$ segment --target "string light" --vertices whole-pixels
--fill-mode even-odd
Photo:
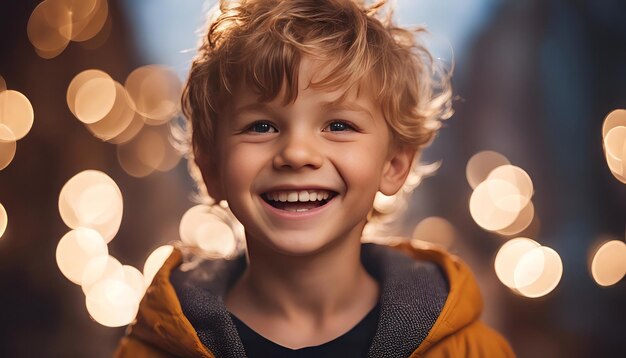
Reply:
[[[593,256],[592,262],[590,268],[591,274],[596,283],[601,286],[610,286],[616,284],[623,278],[626,273],[626,243],[620,240],[612,240],[604,243],[599,247]]]
[[[20,140],[29,132],[32,127],[34,119],[34,113],[33,108],[28,98],[18,91],[12,90],[5,90],[0,93],[0,124],[6,126],[10,131],[4,131],[0,132],[0,140],[7,141],[5,142]]]
[[[0,237],[1,239],[7,229],[8,223],[8,215],[4,207],[0,202]]]

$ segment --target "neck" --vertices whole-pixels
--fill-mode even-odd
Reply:
[[[237,295],[250,298],[245,304],[251,309],[288,320],[310,319],[319,321],[341,312],[355,309],[355,305],[366,311],[373,307],[378,299],[378,287],[376,282],[365,270],[360,259],[360,235],[333,242],[330,247],[325,247],[314,253],[297,256],[284,255],[255,240],[249,240],[248,245],[249,265],[244,274],[232,291],[238,291]]]

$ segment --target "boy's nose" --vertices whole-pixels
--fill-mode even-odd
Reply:
[[[284,169],[288,168],[293,169],[299,169],[303,167],[318,168],[323,164],[323,157],[319,150],[318,146],[312,141],[306,139],[301,135],[292,135],[284,138],[280,149],[273,159],[273,164],[276,169]]]

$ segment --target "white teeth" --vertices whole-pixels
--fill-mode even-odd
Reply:
[[[329,191],[322,190],[318,191],[312,190],[301,190],[299,191],[279,191],[269,192],[265,194],[265,198],[269,200],[275,201],[286,202],[301,202],[320,201],[325,200],[329,198],[331,194]]]

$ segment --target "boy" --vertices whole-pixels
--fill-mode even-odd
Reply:
[[[214,20],[193,65],[183,101],[192,126],[193,154],[210,196],[218,202],[224,200],[245,229],[247,255],[231,260],[208,260],[185,272],[179,269],[183,252],[177,249],[160,270],[143,300],[137,319],[117,351],[117,356],[282,357],[390,357],[446,356],[503,357],[514,355],[505,340],[477,320],[482,308],[477,286],[463,262],[437,250],[414,249],[408,242],[391,247],[360,243],[364,225],[381,214],[371,208],[377,191],[392,196],[402,189],[417,154],[434,137],[439,119],[449,114],[450,90],[445,78],[436,94],[427,50],[415,44],[414,33],[379,22],[374,15],[384,2],[369,7],[349,0],[243,0],[235,4],[220,2],[221,15]]]

